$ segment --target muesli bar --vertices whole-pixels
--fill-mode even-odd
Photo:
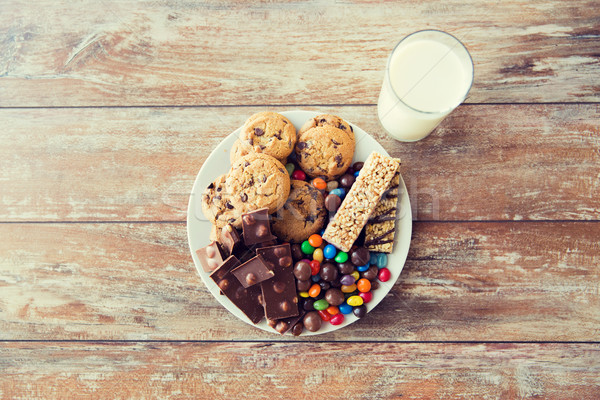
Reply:
[[[364,245],[368,250],[378,252],[391,253],[393,249],[394,240],[396,229],[397,207],[399,193],[400,175],[399,170],[394,176],[387,191],[383,196],[365,227],[365,240]]]
[[[373,213],[382,196],[389,186],[399,168],[398,160],[373,152],[368,157],[355,182],[347,194],[332,220],[328,224],[322,238],[342,251],[348,252],[358,237],[361,231]]]

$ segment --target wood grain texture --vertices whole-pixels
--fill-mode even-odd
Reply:
[[[0,395],[4,398],[56,399],[73,398],[176,398],[222,399],[237,396],[255,399],[291,398],[298,399],[449,399],[572,399],[595,400],[600,394],[600,344],[379,344],[370,347],[362,343],[243,343],[0,343]]]
[[[375,2],[371,1],[315,2],[270,1],[252,5],[241,1],[166,2],[144,1],[126,2],[85,0],[74,5],[45,0],[33,2],[21,1],[4,2],[0,7],[0,106],[194,105],[319,104],[374,104],[378,96],[388,55],[401,38],[414,31],[430,28],[445,30],[459,37],[470,50],[475,63],[476,79],[467,102],[547,102],[600,101],[600,86],[596,78],[600,73],[600,4],[593,0],[480,3],[476,1]]]
[[[600,332],[600,223],[505,222],[501,223],[416,223],[408,261],[398,282],[380,305],[364,319],[334,333],[315,337],[310,340],[442,341],[596,341]],[[0,224],[0,340],[247,340],[251,339],[288,340],[292,338],[264,332],[237,319],[222,307],[205,288],[196,272],[189,254],[184,224],[108,224]]]
[[[4,127],[0,132],[0,142],[9,144],[0,148],[0,200],[0,221],[185,221],[190,192],[196,175],[204,161],[221,140],[238,127],[253,113],[264,109],[286,110],[286,107],[225,107],[219,108],[35,109],[0,109]],[[319,107],[320,111],[335,113],[364,128],[392,154],[403,159],[402,173],[407,185],[415,220],[600,220],[600,105],[466,105],[452,113],[433,134],[419,143],[401,143],[389,138],[378,124],[375,106],[341,107]]]

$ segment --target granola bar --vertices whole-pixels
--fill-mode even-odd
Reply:
[[[392,253],[396,228],[397,205],[399,192],[400,172],[398,171],[394,176],[387,191],[383,196],[365,227],[365,240],[364,245],[368,250],[377,252]]]
[[[374,152],[369,155],[363,167],[353,186],[347,194],[334,217],[329,223],[323,235],[323,239],[332,244],[342,251],[348,252],[358,237],[361,231],[375,210],[377,205],[399,168],[398,160]]]

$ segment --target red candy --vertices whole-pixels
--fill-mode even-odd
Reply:
[[[332,319],[332,315],[325,310],[319,310],[318,313],[320,317],[323,321],[329,321]],[[336,314],[339,315],[341,314]]]
[[[291,178],[295,180],[305,180],[306,178],[306,174],[301,170],[297,169],[292,173]]]
[[[390,279],[391,275],[389,269],[385,268],[381,268],[379,271],[378,275],[378,279],[382,282],[386,282]]]
[[[311,275],[315,275],[319,274],[320,270],[320,262],[316,260],[312,260],[310,263],[311,271]]]
[[[361,292],[357,295],[360,296],[363,300],[363,304],[369,303],[372,300],[373,296],[372,292],[370,291],[366,292]]]
[[[344,322],[344,314],[340,313],[332,316],[331,315],[329,322],[333,325],[339,325]]]

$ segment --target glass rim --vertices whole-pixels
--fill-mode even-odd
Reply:
[[[435,29],[424,29],[409,34],[400,40],[394,47],[388,58],[386,69],[386,80],[397,100],[410,109],[420,113],[432,115],[435,114],[441,114],[450,112],[460,105],[466,98],[474,82],[474,65],[472,57],[465,45],[455,36],[447,32]],[[471,65],[471,78],[464,94],[462,95],[457,103],[445,109],[436,111],[427,111],[416,108],[406,103],[398,94],[391,83],[390,74],[390,66],[392,57],[400,45],[406,40],[411,37],[428,32],[438,33],[450,37],[463,48],[467,55]],[[450,49],[454,51],[454,48]]]

